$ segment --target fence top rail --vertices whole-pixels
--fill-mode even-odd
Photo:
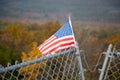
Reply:
[[[45,60],[55,57],[62,56],[60,55],[70,54],[74,52],[76,50],[74,49],[69,49],[71,50],[66,50],[61,52],[57,54],[52,55],[52,54],[48,56],[44,56],[40,58],[35,57],[37,58],[35,60],[31,60],[26,62],[22,61],[24,62],[16,64],[14,65],[10,65],[4,68],[5,67],[0,67],[0,73],[2,73],[12,70],[22,67],[36,63],[38,63]]]

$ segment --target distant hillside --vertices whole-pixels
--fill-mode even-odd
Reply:
[[[120,1],[118,0],[84,0],[11,0],[0,0],[0,20],[11,20],[15,21],[24,20],[58,20],[62,20],[66,19],[66,18],[69,14],[72,15],[74,21],[88,21],[105,22],[120,22]]]

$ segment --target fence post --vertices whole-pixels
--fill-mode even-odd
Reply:
[[[107,66],[107,65],[110,55],[112,47],[112,44],[110,44],[106,53],[105,59],[102,67],[100,75],[99,80],[103,80],[104,74],[105,74],[105,70]]]
[[[76,44],[76,55],[80,55],[78,56],[77,57],[79,63],[80,71],[82,78],[82,80],[85,80],[84,74],[84,70],[82,66],[82,64],[80,52],[79,47],[77,41]]]
[[[108,64],[105,74],[104,80],[106,80],[107,75],[112,61],[114,53],[115,53],[115,49],[114,47],[112,54],[111,52],[111,57],[108,63]]]

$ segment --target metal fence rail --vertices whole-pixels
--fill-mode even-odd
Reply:
[[[57,54],[53,56],[54,55],[47,56],[40,58],[36,58],[35,60],[31,60],[28,62],[17,63],[14,65],[9,65],[6,67],[5,68],[3,67],[0,68],[0,80],[81,80],[81,75],[78,63],[78,61],[75,55],[75,50],[71,49],[72,50],[62,52],[62,53]]]

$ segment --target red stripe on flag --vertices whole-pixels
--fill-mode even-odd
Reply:
[[[59,42],[59,43],[52,46],[50,46],[50,48],[45,49],[47,50],[41,51],[44,52],[49,51],[54,48],[62,44],[67,44],[67,42],[70,46],[69,42],[70,43],[75,41],[72,40],[70,41]]]
[[[63,51],[67,49],[74,48],[75,48],[74,43],[73,45],[69,46],[71,45],[66,46],[62,46],[57,48],[56,50],[51,52],[52,53],[44,53],[45,56],[50,55],[48,54],[56,54],[60,52],[61,51]],[[54,52],[55,52],[56,53],[54,53]]]
[[[56,39],[56,37],[55,36],[51,36],[51,37],[38,47],[39,49],[40,50],[50,43]]]
[[[61,42],[63,42],[73,40],[73,37],[69,37],[65,38],[57,39],[51,42],[51,43],[47,45],[42,49],[41,48],[41,52],[42,52],[57,44]]]
[[[52,52],[56,50],[57,48],[62,47],[68,46],[71,47],[69,46],[75,43],[73,42],[70,43],[62,44],[50,50],[49,52]]]
[[[41,53],[45,54],[50,52],[50,53],[54,51],[56,51],[56,49],[58,49],[60,47],[66,47],[64,48],[72,47],[70,46],[76,43],[73,41],[71,42],[65,43],[57,45],[58,46],[53,45],[53,48],[52,48],[49,50],[44,51]],[[62,42],[61,41],[61,43],[62,43]],[[55,46],[56,47],[54,47],[54,46]],[[49,49],[49,48],[48,47],[48,49]]]

